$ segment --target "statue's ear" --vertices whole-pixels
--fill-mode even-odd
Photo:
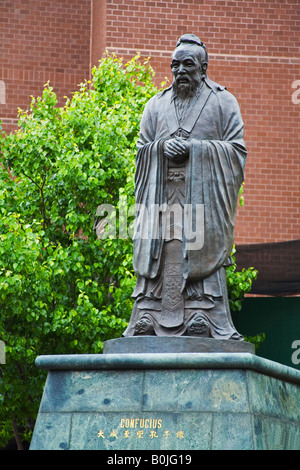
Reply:
[[[206,74],[207,70],[208,64],[207,62],[203,62],[202,64],[202,68],[203,72],[205,72]]]
[[[201,75],[203,81],[205,79],[207,70],[208,64],[207,62],[203,62],[202,64],[202,68]]]

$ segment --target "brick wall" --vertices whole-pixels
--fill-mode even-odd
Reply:
[[[245,124],[245,136],[248,152],[244,190],[245,206],[238,209],[236,228],[236,243],[261,243],[288,240],[300,238],[300,181],[299,118],[300,104],[293,103],[293,83],[300,78],[300,6],[298,0],[231,1],[207,0],[152,1],[132,0],[106,0],[106,49],[128,57],[139,51],[145,56],[150,56],[158,84],[167,76],[171,81],[170,66],[170,57],[179,36],[187,32],[197,34],[207,46],[210,58],[208,73],[210,78],[226,86],[237,98],[240,104]]]
[[[207,0],[150,1],[136,0],[9,0],[1,0],[0,6],[0,116],[7,129],[14,129],[16,121],[17,105],[26,110],[30,102],[30,95],[40,95],[43,83],[50,80],[60,98],[76,89],[78,83],[89,75],[90,65],[97,63],[105,49],[129,59],[138,51],[145,57],[150,56],[158,85],[167,76],[171,81],[170,58],[178,37],[187,32],[194,32],[206,43],[210,58],[208,73],[212,79],[226,86],[238,98],[245,123],[245,136],[248,152],[245,181],[245,206],[238,209],[236,228],[236,243],[256,243],[280,241],[300,238],[300,184],[299,128],[300,94],[292,87],[295,82],[300,89],[300,15],[299,0],[255,0],[251,1]]]
[[[79,82],[88,77],[90,64],[89,56],[91,4],[90,0],[6,0],[0,0],[0,82],[0,118],[6,131],[16,129],[17,115],[17,108],[28,109],[31,100],[30,95],[36,96],[41,95],[44,83],[49,80],[60,100],[61,105],[64,96],[75,90]],[[3,90],[5,86],[5,95]]]

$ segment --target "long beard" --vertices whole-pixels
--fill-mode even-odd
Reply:
[[[191,99],[196,93],[201,83],[200,81],[200,83],[196,80],[191,80],[189,77],[187,82],[181,83],[176,78],[173,83],[173,87],[178,97],[182,99],[182,100]]]

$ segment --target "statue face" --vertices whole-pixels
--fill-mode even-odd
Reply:
[[[198,51],[195,51],[195,46],[189,46],[184,45],[177,47],[173,55],[171,67],[174,79],[173,85],[177,92],[184,97],[189,97],[194,94],[201,82],[203,69],[206,69],[206,65],[202,64],[201,55]]]

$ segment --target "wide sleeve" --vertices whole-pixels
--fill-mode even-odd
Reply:
[[[137,274],[147,278],[152,278],[156,276],[160,267],[162,247],[161,227],[159,223],[159,219],[158,212],[164,201],[164,190],[165,160],[163,157],[163,140],[155,140],[155,131],[156,97],[153,97],[146,105],[141,121],[139,139],[137,145],[138,149],[136,159],[135,188],[135,201],[136,205],[135,228],[133,240],[133,266],[136,273]]]

